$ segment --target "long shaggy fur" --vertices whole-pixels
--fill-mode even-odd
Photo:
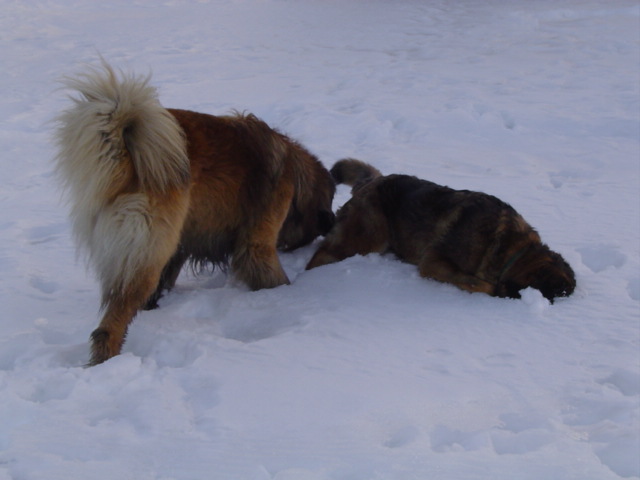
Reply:
[[[73,231],[80,250],[86,253],[101,285],[104,314],[99,327],[94,331],[91,364],[99,363],[119,353],[129,324],[139,309],[154,307],[163,290],[172,288],[184,262],[225,264],[229,261],[236,276],[254,289],[272,287],[289,282],[277,258],[276,248],[293,249],[310,242],[318,235],[326,233],[333,223],[331,204],[335,188],[332,178],[319,161],[299,144],[271,128],[253,115],[214,116],[190,111],[163,108],[148,78],[117,72],[104,62],[102,66],[65,80],[66,86],[77,92],[71,108],[58,116],[56,166],[70,202]]]
[[[392,252],[404,261],[417,265],[422,276],[457,285],[461,289],[503,297],[520,298],[519,291],[527,287],[537,288],[550,301],[557,297],[570,295],[575,289],[574,273],[566,261],[542,243],[538,234],[511,206],[491,195],[464,190],[456,190],[406,175],[382,176],[378,170],[363,162],[352,159],[338,161],[331,170],[335,180],[352,186],[352,198],[338,211],[336,224],[323,241],[308,265],[307,269],[338,261],[357,254]]]
[[[93,69],[75,78],[66,78],[66,86],[78,92],[80,96],[72,99],[75,106],[59,116],[56,137],[59,149],[56,157],[58,173],[69,194],[73,231],[78,244],[88,255],[103,288],[103,304],[109,294],[126,289],[141,266],[148,262],[153,240],[164,233],[154,220],[149,194],[160,194],[169,190],[186,188],[190,180],[190,169],[183,132],[177,122],[159,102],[155,88],[149,85],[148,79],[124,74],[119,78],[113,69],[105,63],[103,70]]]

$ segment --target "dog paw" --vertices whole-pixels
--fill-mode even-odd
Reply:
[[[116,348],[112,345],[114,344],[113,335],[108,330],[99,327],[92,332],[91,337],[92,344],[91,357],[87,367],[95,366],[104,362],[120,353],[120,345]]]

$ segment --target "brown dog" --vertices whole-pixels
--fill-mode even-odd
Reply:
[[[542,243],[539,234],[510,206],[492,195],[464,190],[455,190],[407,175],[382,176],[376,169],[358,160],[347,159],[337,162],[331,170],[336,182],[353,186],[352,197],[337,213],[336,223],[308,264],[307,269],[338,261],[357,254],[392,251],[401,259],[418,266],[421,276],[453,284],[464,290],[502,297],[520,298],[519,291],[527,287],[538,289],[550,302],[556,297],[569,296],[575,289],[574,272],[565,260]]]
[[[69,194],[74,234],[79,245],[85,250],[101,284],[104,315],[98,328],[93,332],[91,364],[98,364],[119,353],[129,324],[140,308],[154,307],[163,290],[172,288],[184,263],[189,260],[198,264],[230,265],[235,275],[252,289],[269,288],[288,283],[275,248],[292,249],[307,244],[330,229],[334,219],[331,207],[335,185],[329,173],[313,155],[297,143],[251,115],[214,116],[190,111],[162,108],[150,80],[116,72],[103,61],[103,66],[66,81],[67,85],[80,93],[73,106],[59,117],[57,168]]]

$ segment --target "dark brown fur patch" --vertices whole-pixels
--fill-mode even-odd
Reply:
[[[181,259],[224,265],[232,258],[232,266],[237,276],[245,281],[253,290],[289,282],[277,261],[276,247],[291,249],[307,244],[319,235],[325,234],[333,224],[331,205],[335,188],[333,180],[318,160],[298,143],[277,132],[253,115],[239,115],[220,117],[190,111],[169,109],[185,132],[191,166],[190,207],[182,229],[181,240],[170,268],[174,271]],[[168,282],[158,288],[172,288]]]
[[[538,234],[511,206],[495,197],[484,193],[453,189],[407,175],[380,176],[375,169],[362,162],[347,159],[337,163],[332,169],[336,179],[354,186],[352,198],[338,211],[336,225],[326,237],[308,265],[308,269],[343,259],[356,254],[390,251],[406,262],[417,265],[422,276],[457,285],[461,289],[504,297],[519,298],[519,291],[528,287],[536,288],[552,302],[555,297],[571,295],[576,285],[572,268],[558,255],[542,243]]]

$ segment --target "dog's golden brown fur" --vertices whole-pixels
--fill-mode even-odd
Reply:
[[[392,252],[404,261],[417,265],[421,276],[453,284],[469,292],[483,292],[493,296],[519,298],[519,291],[528,287],[538,289],[550,302],[556,297],[571,295],[575,287],[574,273],[566,261],[542,243],[539,235],[511,206],[491,195],[464,190],[456,190],[406,175],[383,176],[374,168],[358,160],[346,159],[337,162],[331,170],[336,182],[353,186],[352,197],[337,213],[336,223],[308,264],[307,269],[338,261],[357,254]]]
[[[148,79],[117,72],[104,62],[101,67],[67,80],[67,85],[79,93],[71,108],[59,115],[57,169],[69,194],[74,235],[95,270],[102,289],[103,318],[92,336],[91,364],[101,363],[120,352],[128,326],[140,308],[152,308],[163,290],[172,288],[184,263],[189,260],[198,263],[229,264],[234,274],[252,289],[268,288],[288,283],[288,279],[280,264],[276,249],[294,249],[327,232],[333,223],[331,206],[335,185],[329,173],[316,158],[300,145],[252,115],[215,116],[184,110],[164,109]]]

